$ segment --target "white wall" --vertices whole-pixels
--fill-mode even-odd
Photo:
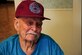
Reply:
[[[65,54],[66,55],[72,55],[73,50],[71,50],[72,48],[73,46],[74,48],[73,43],[73,16],[72,9],[68,9],[64,10],[63,9],[59,10],[55,10],[54,8],[54,10],[50,9],[51,10],[45,10],[45,16],[47,16],[51,18],[51,21],[44,21],[43,28],[43,32],[48,34],[53,38],[54,38],[55,41],[60,45],[63,50]]]
[[[14,0],[15,6],[15,10],[18,5],[22,0]]]
[[[73,49],[75,53],[73,54],[76,55],[81,55],[81,0],[74,0],[73,5],[73,39],[74,43],[73,41],[74,47],[71,49]]]

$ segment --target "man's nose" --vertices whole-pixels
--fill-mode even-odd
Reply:
[[[36,25],[32,25],[31,29],[34,31],[38,30],[37,29],[37,26]]]

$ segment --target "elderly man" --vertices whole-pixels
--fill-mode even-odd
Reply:
[[[51,20],[48,18],[44,17],[44,7],[39,3],[35,1],[31,1],[27,0],[28,1],[22,1],[18,6],[15,13],[14,25],[17,32],[18,33],[14,35],[9,37],[9,38],[5,40],[0,43],[0,55],[64,55],[63,52],[57,43],[49,36],[45,34],[41,33],[42,27],[43,22],[41,21],[46,20]]]

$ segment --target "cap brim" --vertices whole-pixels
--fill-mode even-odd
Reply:
[[[41,16],[16,16],[16,18],[40,18],[44,20],[51,20],[51,19]]]

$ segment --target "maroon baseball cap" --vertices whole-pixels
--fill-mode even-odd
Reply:
[[[28,17],[33,18],[40,18],[44,20],[44,19],[49,20],[51,19],[44,17],[44,7],[39,3],[35,1],[27,0],[26,1],[22,1],[18,6],[15,13],[15,17],[18,18],[30,18]]]

